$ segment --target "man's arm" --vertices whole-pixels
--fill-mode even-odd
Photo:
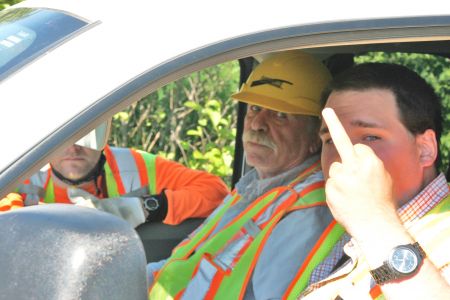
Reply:
[[[326,185],[327,202],[336,220],[342,224],[350,235],[354,238],[372,270],[380,266],[394,247],[415,242],[404,227],[398,217],[392,193],[392,181],[382,162],[369,147],[359,144],[353,146],[344,129],[332,110],[323,114],[342,162],[333,163],[329,171],[329,178]],[[423,264],[414,276],[391,283],[386,283],[381,286],[384,295],[389,299],[450,299],[450,287],[439,271],[426,257]]]
[[[156,183],[158,195],[164,190],[168,205],[167,214],[163,222],[167,224],[178,224],[189,218],[194,218],[207,217],[222,201],[229,191],[224,182],[218,177],[207,172],[190,169],[178,163],[158,157],[156,159]]]
[[[396,212],[393,211],[390,218],[385,215],[372,215],[370,223],[358,229],[353,237],[364,255],[369,265],[371,270],[373,270],[381,266],[384,260],[388,257],[391,250],[398,245],[415,243],[414,239],[410,236],[396,216]],[[387,299],[450,299],[450,287],[437,268],[426,258],[424,262],[417,273],[409,278],[394,282],[381,285],[382,290]]]

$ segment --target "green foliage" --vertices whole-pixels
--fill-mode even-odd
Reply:
[[[8,7],[17,3],[21,2],[23,0],[0,0],[0,10],[2,10]]]
[[[238,89],[239,68],[235,61],[197,72],[178,81],[171,83],[139,101],[131,106],[125,111],[119,113],[114,116],[113,128],[110,143],[125,147],[132,147],[155,153],[167,158],[172,159],[192,168],[205,170],[221,176],[230,184],[234,152],[236,129],[236,110],[235,103],[230,99],[230,95]],[[388,53],[375,52],[356,57],[356,63],[379,61],[398,63],[413,69],[432,85],[442,100],[444,109],[444,134],[441,139],[441,152],[444,166],[448,165],[450,154],[450,95],[450,71],[447,67],[449,60],[444,58],[420,54]]]
[[[441,149],[443,171],[445,171],[447,166],[449,165],[450,153],[450,79],[450,70],[448,67],[450,60],[446,58],[425,54],[384,53],[380,52],[374,52],[356,58],[356,63],[371,62],[385,62],[401,64],[415,71],[433,87],[440,98],[443,106],[443,134],[441,138]]]
[[[205,170],[222,177],[230,185],[236,133],[236,104],[229,96],[238,90],[239,68],[236,61],[216,66],[197,72],[157,90],[113,117],[113,125],[110,143],[121,147],[131,147],[158,154],[169,159],[175,160],[191,168]]]

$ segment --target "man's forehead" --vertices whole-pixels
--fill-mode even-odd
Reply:
[[[385,128],[385,125],[375,121],[372,121],[355,118],[348,122],[349,126],[355,128],[378,128],[382,129]],[[327,124],[322,120],[321,126],[320,129],[319,134],[325,134],[329,133],[329,130]]]
[[[364,100],[371,101],[378,98],[385,99],[396,103],[395,95],[393,91],[387,88],[369,87],[368,88],[358,89],[352,89],[354,88],[339,90],[333,90],[329,95],[325,103],[324,107],[329,107],[338,104],[345,105],[345,103],[355,101],[359,102]]]
[[[357,123],[364,123],[364,118],[362,116],[379,115],[385,118],[388,112],[394,112],[398,117],[398,107],[393,92],[387,89],[375,88],[363,90],[353,90],[333,91],[328,98],[325,104],[325,108],[328,107],[333,109],[339,117],[348,116],[350,115]],[[355,120],[361,116],[361,120],[359,121]],[[323,126],[324,122],[320,117]]]

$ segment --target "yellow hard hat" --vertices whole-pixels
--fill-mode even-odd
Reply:
[[[322,91],[331,79],[331,75],[328,70],[321,62],[311,55],[297,50],[298,51],[288,51],[276,54],[270,57],[265,60],[253,70],[245,84],[243,84],[239,92],[231,96],[239,101],[259,106],[280,112],[316,116],[320,116],[320,98]]]

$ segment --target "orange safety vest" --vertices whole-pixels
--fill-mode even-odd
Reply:
[[[297,186],[302,186],[303,181],[321,167],[318,161],[303,172],[292,182],[288,186],[274,188],[257,199],[231,222],[216,233],[212,233],[224,214],[235,204],[239,201],[240,197],[235,191],[225,200],[223,205],[212,218],[193,234],[190,239],[186,240],[176,247],[171,256],[160,271],[156,275],[149,294],[149,299],[242,299],[254,268],[257,262],[265,243],[273,229],[283,216],[294,210],[326,205],[323,180],[313,183],[299,191]],[[326,257],[344,231],[341,227],[340,230],[331,230],[334,234],[333,239],[319,239],[315,248],[318,259],[310,259],[307,264],[317,264]],[[328,228],[339,228],[333,220]],[[315,265],[304,269],[314,269]],[[304,276],[309,276],[311,272],[306,272]]]
[[[361,292],[366,294],[360,296],[361,299],[372,299],[381,300],[385,299],[380,286],[376,285],[373,280],[369,271],[369,266],[363,257],[359,257],[357,262],[344,267],[341,271],[343,272],[338,271],[330,277],[314,285],[306,290],[300,299],[346,299],[346,295],[352,295],[354,298],[356,292]],[[412,225],[408,230],[414,240],[418,242],[424,250],[429,260],[439,269],[449,265],[450,261],[450,194],[431,210]],[[320,288],[314,288],[317,284]]]
[[[20,195],[16,193],[9,193],[5,198],[1,199],[0,200],[0,212],[3,212],[16,209],[21,208],[24,206],[22,199]]]
[[[105,146],[104,153],[106,160],[104,167],[105,178],[107,191],[103,192],[105,197],[117,197],[142,188],[147,186],[150,194],[155,194],[157,189],[156,184],[156,171],[155,162],[156,156],[146,152],[125,148],[120,148]],[[41,171],[35,174],[26,181],[24,187],[19,189],[19,191],[24,190],[25,192],[21,192],[25,197],[26,205],[37,204],[38,201],[48,203],[71,203],[67,195],[67,190],[54,184],[51,175],[51,168],[46,171]],[[64,195],[64,197],[56,199],[55,194],[60,195]],[[26,191],[30,190],[30,186],[35,189],[29,192]]]

